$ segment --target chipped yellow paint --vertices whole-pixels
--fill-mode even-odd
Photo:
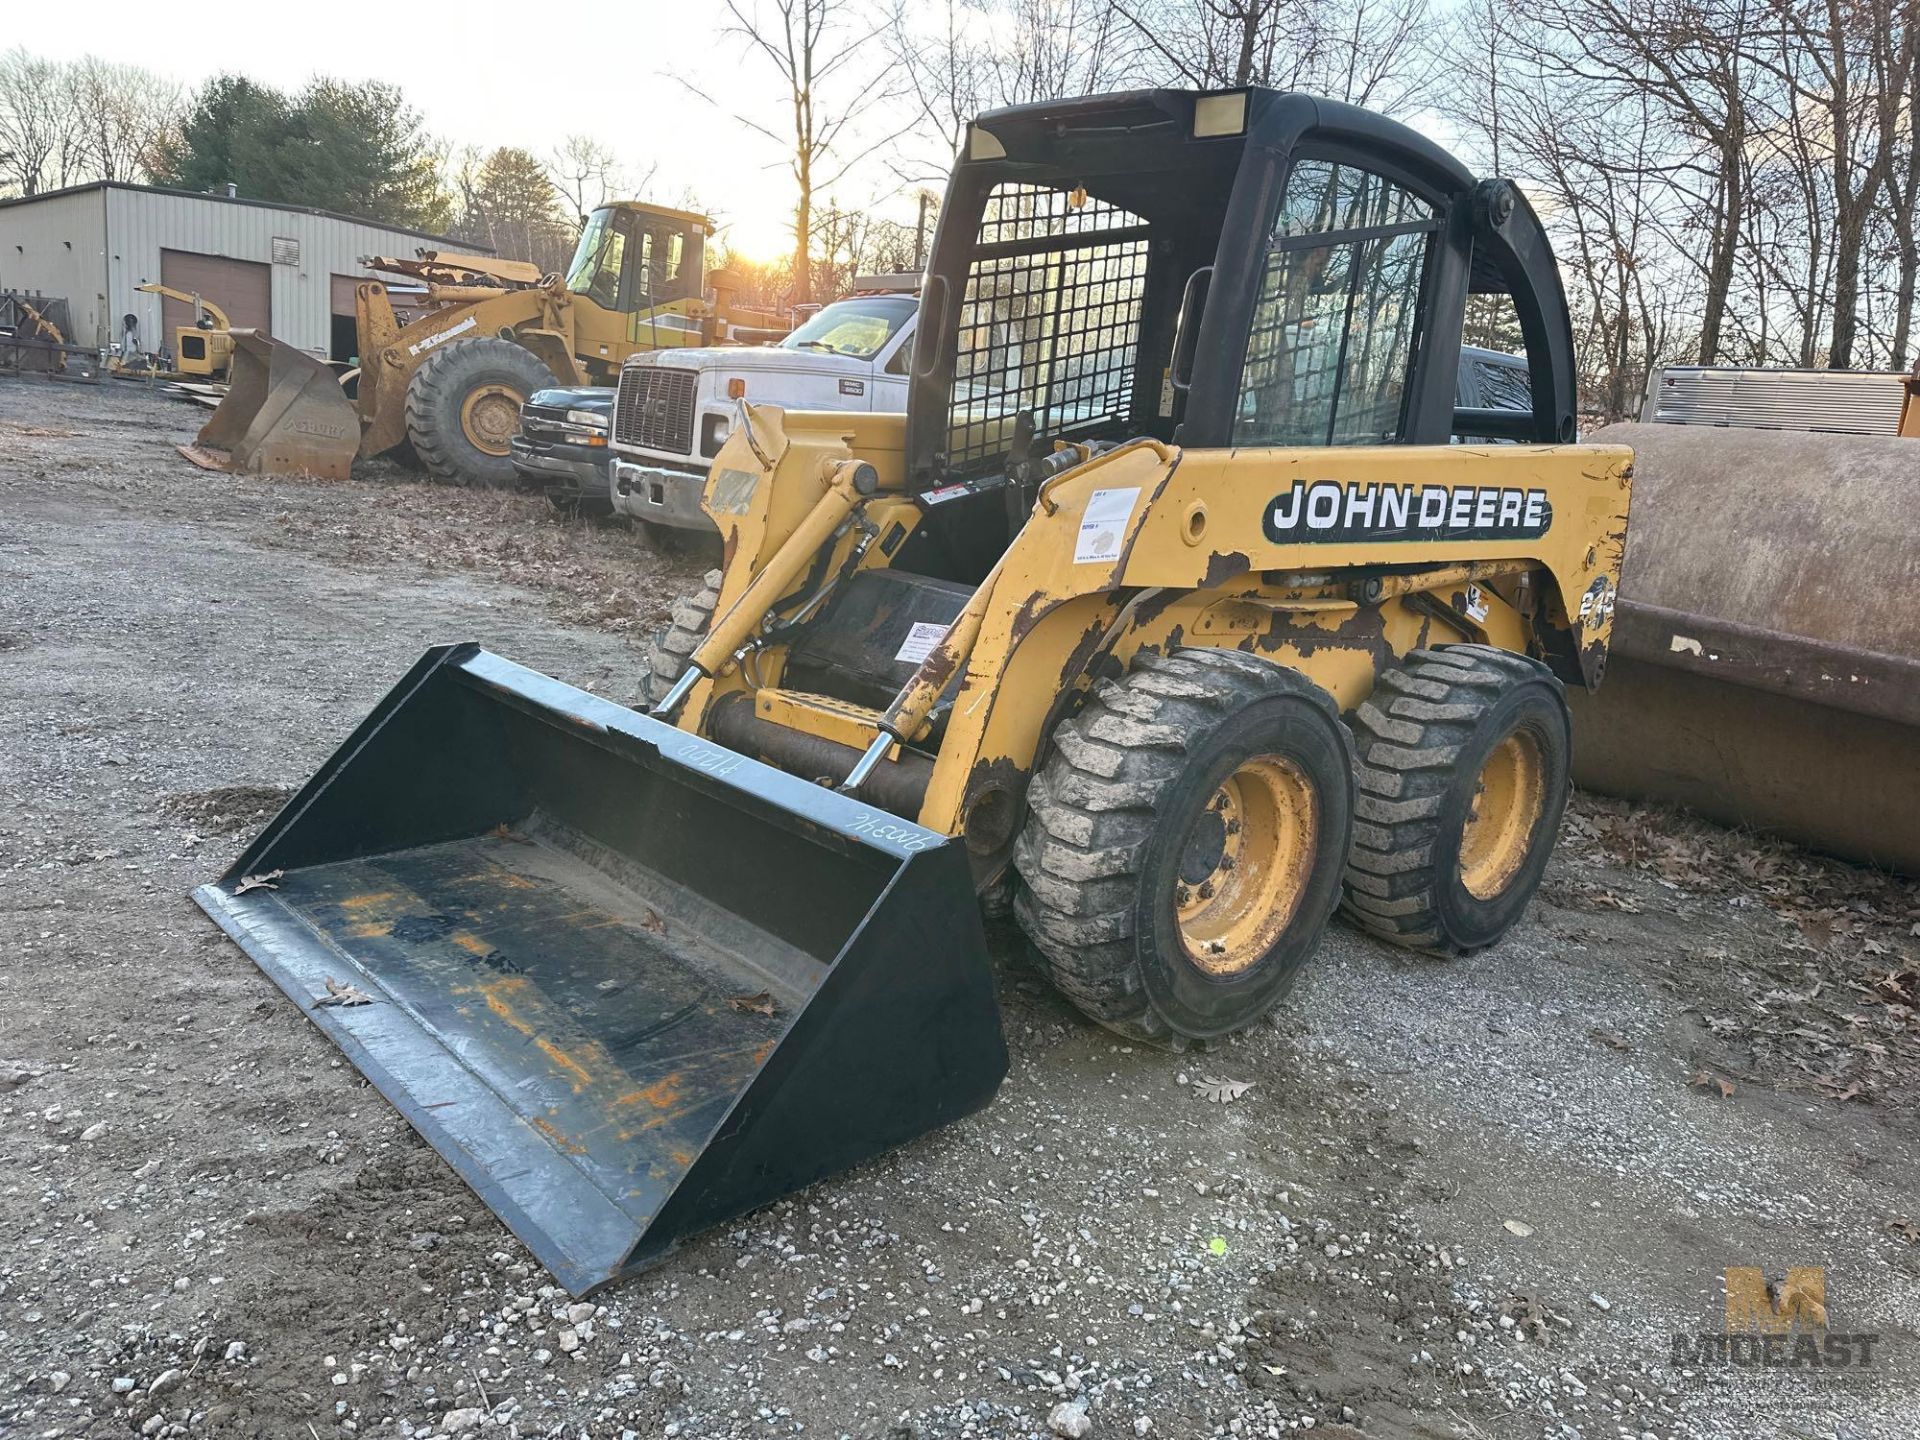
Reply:
[[[527,1037],[560,1069],[574,1077],[574,1091],[578,1093],[594,1083],[594,1075],[566,1051],[536,1031],[533,1026],[518,1014],[513,1005],[512,998],[527,987],[527,982],[518,976],[488,981],[479,987],[490,1011],[509,1026]]]
[[[342,910],[353,912],[387,906],[407,898],[399,891],[388,890],[361,894],[345,898],[337,902]]]

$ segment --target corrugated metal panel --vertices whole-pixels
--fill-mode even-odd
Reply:
[[[106,298],[106,229],[104,192],[98,188],[42,197],[0,208],[0,288],[64,297],[69,301],[74,334],[68,337],[71,343],[90,345],[108,343],[117,338]]]
[[[306,212],[224,202],[218,198],[116,188],[106,190],[110,293],[113,310],[139,313],[144,337],[164,334],[158,297],[136,293],[139,282],[160,278],[162,248],[250,261],[271,266],[271,323],[276,337],[323,356],[330,347],[334,275],[359,277],[367,273],[358,261],[364,255],[410,256],[425,243],[420,236]],[[276,239],[284,261],[297,252],[297,263],[273,263]]]
[[[1876,435],[1897,435],[1905,397],[1905,375],[1895,372],[1808,370],[1763,370],[1710,367],[1668,367],[1651,391],[1643,418],[1647,422]]]

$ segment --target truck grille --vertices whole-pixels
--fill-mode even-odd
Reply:
[[[651,365],[632,365],[622,368],[617,390],[614,427],[614,444],[687,455],[692,449],[697,372]]]

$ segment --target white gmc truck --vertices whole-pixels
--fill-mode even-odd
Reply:
[[[904,411],[917,301],[911,294],[854,297],[826,305],[786,337],[768,346],[663,349],[630,357],[621,370],[613,409],[611,483],[614,511],[650,525],[710,532],[713,524],[699,503],[711,462],[728,436],[742,398],[802,410]]]

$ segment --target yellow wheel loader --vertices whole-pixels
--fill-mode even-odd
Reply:
[[[1626,530],[1631,452],[1576,444],[1571,329],[1539,221],[1510,183],[1478,179],[1414,131],[1346,105],[1254,89],[1099,96],[994,112],[976,122],[940,213],[905,416],[744,409],[703,494],[725,556],[655,644],[631,709],[460,644],[430,651],[200,902],[347,1052],[573,1291],[655,1261],[685,1237],[965,1114],[991,1099],[1007,1066],[980,910],[1002,890],[1063,993],[1117,1033],[1178,1049],[1253,1024],[1295,983],[1336,908],[1391,942],[1452,955],[1495,943],[1522,913],[1551,850],[1569,785],[1566,686],[1594,686],[1604,670]],[[1527,342],[1530,409],[1456,409],[1463,312],[1471,291],[1508,294]]]
[[[712,224],[704,215],[621,201],[589,215],[567,275],[544,276],[528,262],[428,252],[416,259],[370,257],[364,264],[401,282],[402,310],[420,312],[403,321],[388,283],[372,279],[355,285],[358,356],[354,395],[317,383],[330,372],[324,362],[277,341],[266,351],[242,346],[232,393],[200,438],[201,450],[226,452],[233,468],[258,471],[262,467],[222,445],[222,437],[253,435],[250,455],[287,457],[285,467],[327,476],[345,476],[355,458],[372,458],[405,446],[436,479],[500,487],[516,483],[510,448],[522,404],[534,390],[554,385],[613,384],[624,358],[639,351],[772,337],[786,329],[775,314],[738,306],[734,280],[726,271],[704,274],[704,245]]]

